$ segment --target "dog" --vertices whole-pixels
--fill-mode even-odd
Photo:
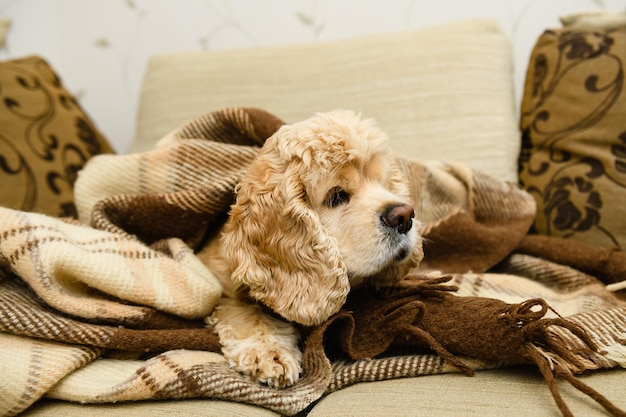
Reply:
[[[236,197],[221,233],[221,239],[215,239],[208,245],[203,258],[224,286],[224,295],[208,321],[218,334],[223,354],[232,368],[261,383],[280,389],[297,383],[301,370],[300,334],[297,326],[317,326],[342,308],[350,288],[360,285],[379,287],[393,285],[419,264],[423,256],[419,221],[415,219],[408,181],[397,161],[399,157],[390,150],[387,135],[372,122],[351,111],[337,110],[318,114],[306,120],[283,126],[268,138],[235,189]]]

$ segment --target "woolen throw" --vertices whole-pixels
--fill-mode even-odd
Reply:
[[[417,218],[424,222],[425,258],[421,271],[408,277],[396,288],[373,294],[356,290],[344,309],[319,327],[304,330],[303,374],[297,385],[281,390],[260,386],[230,369],[220,353],[218,339],[204,323],[222,294],[218,282],[197,255],[222,222],[233,199],[233,188],[266,139],[284,123],[278,117],[256,108],[228,108],[200,116],[162,139],[154,150],[139,154],[97,156],[89,162],[76,183],[75,198],[81,222],[54,218],[39,214],[0,208],[0,358],[1,362],[0,415],[16,415],[43,397],[90,403],[101,403],[155,399],[216,398],[259,405],[290,416],[302,411],[325,394],[358,382],[459,371],[470,374],[479,369],[523,363],[536,363],[544,374],[562,412],[570,413],[551,381],[559,377],[578,385],[574,374],[588,370],[626,366],[626,304],[605,288],[617,282],[626,262],[619,256],[610,256],[602,264],[580,258],[572,269],[557,249],[546,258],[532,252],[532,237],[526,235],[536,213],[533,199],[515,186],[495,180],[462,164],[403,160],[403,168],[411,184]],[[458,311],[466,311],[465,319],[478,327],[459,333]],[[511,329],[493,318],[495,310],[514,319]],[[577,385],[618,416],[608,400]],[[490,345],[484,335],[495,332],[506,338]]]

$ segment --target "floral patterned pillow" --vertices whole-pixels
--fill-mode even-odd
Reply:
[[[73,200],[73,186],[77,173],[92,156],[102,153],[112,153],[111,147],[70,93],[65,89],[57,75],[44,59],[35,56],[0,62],[0,205],[26,211],[35,211],[55,216],[77,216]]]
[[[568,238],[600,246],[626,249],[626,87],[625,83],[626,59],[626,28],[605,31],[572,29],[548,30],[538,40],[533,50],[527,74],[521,110],[522,147],[519,163],[519,172],[521,185],[534,196],[538,205],[538,211],[534,227],[537,233]]]

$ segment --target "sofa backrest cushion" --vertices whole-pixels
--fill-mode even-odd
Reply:
[[[141,89],[136,135],[130,152],[150,150],[160,138],[200,114],[231,106],[254,106],[269,111],[289,123],[307,118],[315,113],[340,108],[355,110],[367,118],[373,118],[390,135],[392,146],[404,155],[422,160],[437,159],[461,160],[499,178],[516,181],[519,137],[514,97],[511,50],[508,39],[493,20],[470,20],[430,28],[309,44],[160,54],[152,57],[148,64]]]

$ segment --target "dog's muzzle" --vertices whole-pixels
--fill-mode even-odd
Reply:
[[[406,234],[411,230],[413,223],[412,219],[414,218],[415,214],[413,207],[407,204],[394,204],[386,208],[380,218],[383,224],[390,228],[395,229],[402,234]]]

